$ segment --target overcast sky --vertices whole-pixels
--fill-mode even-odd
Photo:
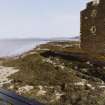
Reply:
[[[14,38],[39,37],[56,37],[54,36],[61,37],[66,37],[75,36],[79,35],[80,25],[80,10],[84,9],[86,5],[85,3],[89,0],[83,0],[0,0],[0,38]]]

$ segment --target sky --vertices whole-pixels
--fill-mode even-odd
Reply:
[[[86,2],[89,0],[0,0],[0,38],[41,38],[61,37],[70,37],[80,35],[80,11],[84,9],[86,6]]]

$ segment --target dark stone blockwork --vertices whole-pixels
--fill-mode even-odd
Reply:
[[[82,11],[81,12],[81,47],[84,51],[92,53],[103,54],[105,54],[105,0],[95,0],[91,2],[90,2],[87,4],[87,8]]]

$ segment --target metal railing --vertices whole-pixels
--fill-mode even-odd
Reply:
[[[44,105],[34,100],[31,100],[24,97],[20,96],[13,92],[2,89],[0,89],[0,105]]]

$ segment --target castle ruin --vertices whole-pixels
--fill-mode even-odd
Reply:
[[[103,54],[105,54],[105,0],[94,0],[88,3],[87,4],[87,8],[82,11],[81,12],[81,47],[84,51],[92,53]]]

